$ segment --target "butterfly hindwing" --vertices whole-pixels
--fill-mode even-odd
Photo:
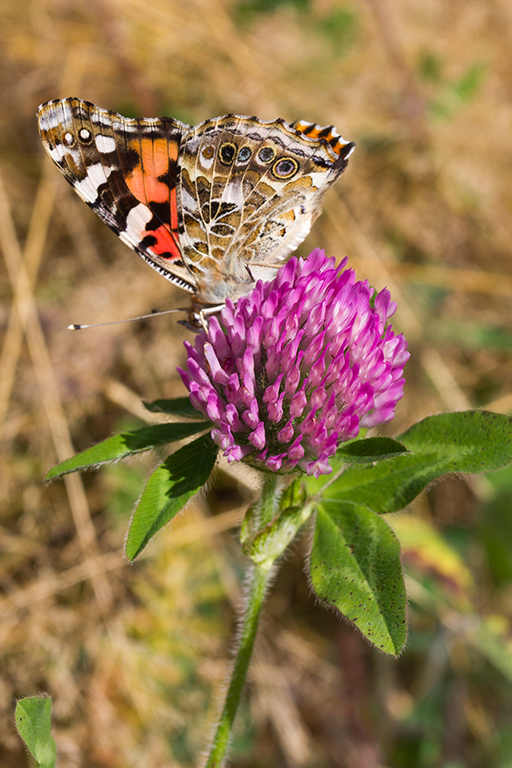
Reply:
[[[323,195],[344,170],[354,145],[343,140],[333,129],[302,122],[294,126],[280,120],[264,122],[254,117],[229,115],[207,121],[190,129],[183,137],[178,160],[181,173],[181,185],[178,189],[178,210],[182,212],[184,232],[181,240],[185,261],[195,266],[198,293],[205,303],[220,304],[228,296],[235,298],[246,293],[254,282],[255,266],[267,268],[266,280],[272,277],[269,267],[274,268],[303,241],[320,210]]]
[[[179,246],[178,215],[176,202],[177,160],[181,137],[187,126],[169,118],[130,119],[75,98],[45,103],[38,109],[39,129],[44,147],[78,194],[121,239],[168,279],[189,290],[194,291],[194,279],[184,264]]]

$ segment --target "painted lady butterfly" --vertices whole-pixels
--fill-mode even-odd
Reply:
[[[38,108],[38,123],[43,146],[77,193],[127,245],[169,280],[194,294],[188,323],[197,329],[206,313],[219,308],[228,296],[235,300],[248,293],[258,278],[269,280],[284,259],[303,241],[321,210],[322,196],[344,170],[355,144],[343,140],[331,126],[323,127],[300,120],[288,125],[284,120],[262,121],[257,118],[233,115],[210,119],[192,127],[169,117],[130,119],[76,98],[49,101]]]

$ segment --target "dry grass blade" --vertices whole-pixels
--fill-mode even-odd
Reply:
[[[82,563],[67,570],[38,579],[22,589],[11,591],[0,603],[2,616],[6,618],[18,612],[29,608],[40,601],[64,592],[73,586],[83,581],[96,579],[107,572],[123,568],[129,565],[122,549],[116,552],[87,557]],[[204,539],[210,546],[216,535],[231,529],[239,524],[242,516],[242,510],[234,510],[221,514],[214,518],[205,519],[202,515],[195,521],[182,527],[175,531],[169,549],[172,550]],[[141,560],[147,557],[150,553],[146,552],[141,555]]]
[[[407,63],[399,33],[401,24],[397,23],[395,6],[387,0],[366,0],[374,15],[381,40],[392,64],[400,75],[402,83],[404,98],[404,115],[410,127],[412,138],[419,144],[425,143],[428,138],[426,115],[426,104],[417,83],[416,77],[410,65]]]
[[[307,765],[310,757],[310,740],[294,698],[289,679],[286,673],[274,659],[268,646],[263,653],[256,653],[251,674],[254,685],[259,708],[262,714],[271,723],[284,755],[286,765],[290,768],[302,768]]]
[[[43,250],[50,218],[54,203],[55,190],[54,178],[47,172],[40,182],[29,229],[24,253],[22,254],[15,231],[3,182],[0,175],[0,220],[2,228],[1,241],[13,287],[16,304],[19,310],[11,313],[0,360],[3,375],[0,385],[0,434],[3,425],[8,406],[21,347],[23,331],[27,321],[27,315],[31,311],[30,298],[36,282],[38,269]]]
[[[0,241],[14,290],[14,307],[19,317],[19,321],[26,336],[49,426],[58,460],[62,461],[73,454],[73,448],[63,408],[58,392],[58,387],[35,305],[32,284],[21,256],[21,251],[14,229],[4,184],[0,172]],[[81,478],[75,475],[64,478],[77,531],[84,553],[94,550],[96,538]],[[110,599],[110,589],[108,583],[102,576],[94,577],[94,585],[100,603],[104,608]],[[38,232],[35,238],[40,248],[33,250],[40,252],[45,241]],[[53,199],[51,195],[46,222],[42,222],[43,232],[48,221]],[[34,262],[39,260],[34,256]]]

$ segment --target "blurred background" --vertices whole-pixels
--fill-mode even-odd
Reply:
[[[479,407],[508,412],[512,409],[512,182],[512,5],[504,0],[218,0],[4,0],[0,5],[0,427],[2,431],[0,541],[0,762],[3,768],[22,768],[27,761],[13,726],[13,698],[46,691],[54,698],[54,730],[62,766],[69,768],[179,768],[197,765],[219,703],[246,563],[240,554],[235,531],[256,486],[250,471],[227,472],[222,463],[210,491],[153,541],[134,567],[123,560],[122,547],[130,512],[156,456],[44,486],[44,474],[55,463],[121,429],[141,425],[142,401],[185,394],[176,372],[188,333],[170,316],[71,334],[68,324],[116,320],[187,303],[188,297],[165,281],[124,246],[75,195],[40,147],[34,114],[40,101],[75,95],[130,116],[170,115],[192,124],[226,112],[331,123],[357,146],[346,172],[327,196],[324,211],[299,254],[320,245],[339,260],[347,254],[358,275],[380,289],[387,285],[399,305],[394,325],[408,337],[411,352],[404,398],[387,433],[395,435],[431,412]],[[247,693],[238,721],[231,764],[235,768],[512,768],[512,471],[483,478],[445,480],[390,522],[401,539],[410,600],[408,649],[397,662],[370,648],[354,630],[314,603],[304,572],[305,538],[290,553],[269,599]]]

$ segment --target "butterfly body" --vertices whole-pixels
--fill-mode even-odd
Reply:
[[[170,281],[194,293],[194,312],[247,294],[258,278],[270,279],[283,260],[303,241],[320,212],[323,195],[344,170],[354,145],[342,139],[331,126],[325,128],[301,121],[289,125],[284,120],[262,121],[255,117],[227,115],[191,127],[171,118],[127,118],[74,97],[45,103],[38,110],[39,129],[43,146],[78,194],[123,241]]]

